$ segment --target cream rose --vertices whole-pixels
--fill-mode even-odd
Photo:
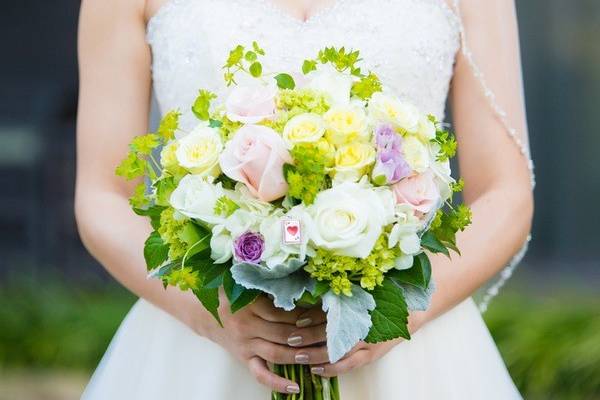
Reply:
[[[235,86],[230,93],[225,103],[226,114],[229,119],[247,124],[255,124],[265,119],[273,117],[275,113],[275,98],[278,90],[272,85],[253,85],[251,86]]]
[[[390,201],[385,199],[392,193],[379,191],[360,183],[344,182],[318,194],[314,203],[307,208],[310,217],[307,221],[306,232],[311,243],[318,247],[328,249],[339,255],[364,258],[369,255],[383,228],[389,221],[389,216],[393,214],[393,209],[388,211]]]
[[[416,107],[408,102],[404,102],[396,97],[384,94],[381,91],[373,94],[368,106],[369,115],[372,120],[378,122],[386,122],[392,124],[395,128],[404,130],[411,133],[415,133],[417,131],[421,115]]]
[[[418,124],[417,135],[423,142],[428,142],[436,138],[436,128],[435,123],[430,120],[428,116],[422,116]]]
[[[287,146],[291,149],[295,144],[302,143],[310,143],[318,141],[325,134],[325,124],[322,117],[317,114],[311,113],[306,113],[295,116],[288,121],[284,128],[282,136]]]
[[[323,117],[327,128],[326,135],[327,140],[336,146],[340,146],[357,141],[368,141],[369,138],[368,123],[367,117],[362,107],[356,104],[347,104],[349,105],[334,107],[326,112]]]
[[[334,168],[336,181],[350,181],[357,182],[362,176],[366,174],[369,166],[375,162],[376,153],[374,148],[370,144],[357,142],[345,145],[341,147],[336,151],[335,158],[335,166]]]
[[[405,159],[413,171],[421,173],[428,169],[430,165],[430,153],[428,147],[421,142],[418,138],[409,135],[405,137],[402,146],[402,150]]]
[[[219,156],[223,148],[221,138],[217,130],[204,125],[200,125],[187,135],[178,140],[178,146],[175,153],[179,165],[194,174],[202,176],[212,176],[216,177],[220,174],[219,161]]]
[[[286,194],[288,186],[283,174],[283,164],[292,163],[292,159],[282,138],[273,130],[265,126],[253,125],[245,125],[236,132],[231,140],[227,144],[220,158],[220,164],[224,174],[231,178],[246,185],[252,195],[263,201],[268,202],[281,198]]]

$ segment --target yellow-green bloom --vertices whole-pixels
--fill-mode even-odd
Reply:
[[[169,245],[169,257],[172,261],[178,259],[184,256],[188,248],[188,244],[181,239],[181,234],[186,224],[190,223],[185,219],[181,219],[175,218],[175,210],[169,207],[162,211],[160,218],[160,225],[158,232],[165,243]]]

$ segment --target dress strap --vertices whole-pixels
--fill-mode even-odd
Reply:
[[[488,84],[482,71],[475,60],[473,54],[469,48],[466,34],[460,10],[460,0],[452,0],[455,14],[457,19],[460,32],[461,48],[461,53],[465,58],[474,76],[479,83],[485,97],[498,120],[500,121],[506,132],[513,141],[526,161],[530,176],[531,185],[533,190],[535,186],[535,180],[534,165],[530,153],[529,145],[519,137],[517,130],[513,127],[508,118],[508,114],[499,103],[494,92]],[[512,258],[509,263],[492,282],[485,290],[479,304],[479,308],[482,313],[486,311],[490,302],[497,295],[516,269],[527,252],[531,236],[530,234],[521,248]]]

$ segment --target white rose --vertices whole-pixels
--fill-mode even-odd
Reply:
[[[344,182],[318,194],[313,204],[306,209],[311,218],[307,220],[307,233],[310,240],[315,246],[333,251],[339,255],[364,258],[369,255],[385,224],[385,217],[390,214],[386,207],[389,203],[383,200],[382,195],[360,183]]]
[[[411,133],[416,133],[421,115],[416,107],[409,103],[402,101],[396,97],[384,94],[381,91],[373,94],[369,102],[368,109],[371,119],[376,122],[387,122],[391,124],[395,127]]]
[[[320,115],[312,113],[304,113],[291,118],[285,125],[282,136],[287,146],[291,149],[295,144],[302,143],[310,143],[318,141],[325,134],[325,124],[322,117]]]
[[[228,261],[232,257],[233,251],[233,240],[229,232],[226,230],[224,225],[215,225],[212,230],[212,234],[210,242],[211,252],[211,258],[217,263],[223,263]]]
[[[197,175],[187,175],[182,178],[177,187],[172,193],[170,197],[170,204],[176,210],[187,217],[200,220],[209,224],[218,224],[223,222],[223,217],[214,213],[215,204],[219,198],[226,195],[226,191],[222,187],[221,183],[213,183],[211,179],[207,180]]]
[[[325,113],[323,117],[327,128],[326,137],[328,141],[336,146],[340,146],[358,141],[368,141],[370,137],[370,133],[368,129],[368,121],[367,116],[362,106],[358,104],[346,104],[348,105],[333,107]]]
[[[436,127],[434,123],[430,120],[428,116],[422,116],[419,122],[418,127],[417,134],[420,139],[425,142],[428,142],[436,138]]]
[[[301,234],[301,244],[287,244],[282,242],[283,234],[283,218],[292,218],[298,220],[301,226],[301,233],[306,225],[306,219],[309,217],[303,204],[294,207],[285,215],[281,209],[261,221],[259,231],[263,236],[265,242],[265,246],[262,257],[267,267],[271,268],[276,265],[284,262],[292,255],[303,261],[307,255],[314,255],[314,251],[308,248],[308,238],[306,234]]]
[[[223,149],[221,138],[217,130],[203,125],[198,125],[194,130],[184,137],[178,140],[179,145],[176,151],[176,156],[180,165],[192,173],[203,176],[218,176],[220,173],[219,160],[219,156]]]
[[[227,218],[224,224],[226,229],[230,232],[232,237],[235,238],[248,231],[258,231],[258,230],[262,217],[242,209],[237,209],[232,215]]]
[[[423,173],[430,165],[430,153],[428,147],[425,145],[418,139],[414,136],[405,136],[402,146],[402,150],[405,158],[411,169],[419,173]]]
[[[342,105],[349,104],[351,89],[353,82],[353,78],[349,75],[341,73],[329,65],[322,65],[318,70],[311,72],[308,76],[310,80],[307,87],[316,91],[323,93],[331,106]]]

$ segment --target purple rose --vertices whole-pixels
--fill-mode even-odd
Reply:
[[[374,165],[372,176],[374,181],[378,184],[393,184],[410,175],[412,171],[399,149],[392,149],[388,150],[382,149],[378,151],[375,167]]]
[[[376,144],[379,149],[391,150],[395,150],[400,151],[402,143],[402,138],[395,130],[391,125],[387,124],[383,124],[378,126],[375,130],[375,136]]]
[[[248,231],[237,238],[234,243],[234,251],[236,260],[243,262],[247,262],[255,264],[259,263],[264,250],[264,239],[262,234]]]

